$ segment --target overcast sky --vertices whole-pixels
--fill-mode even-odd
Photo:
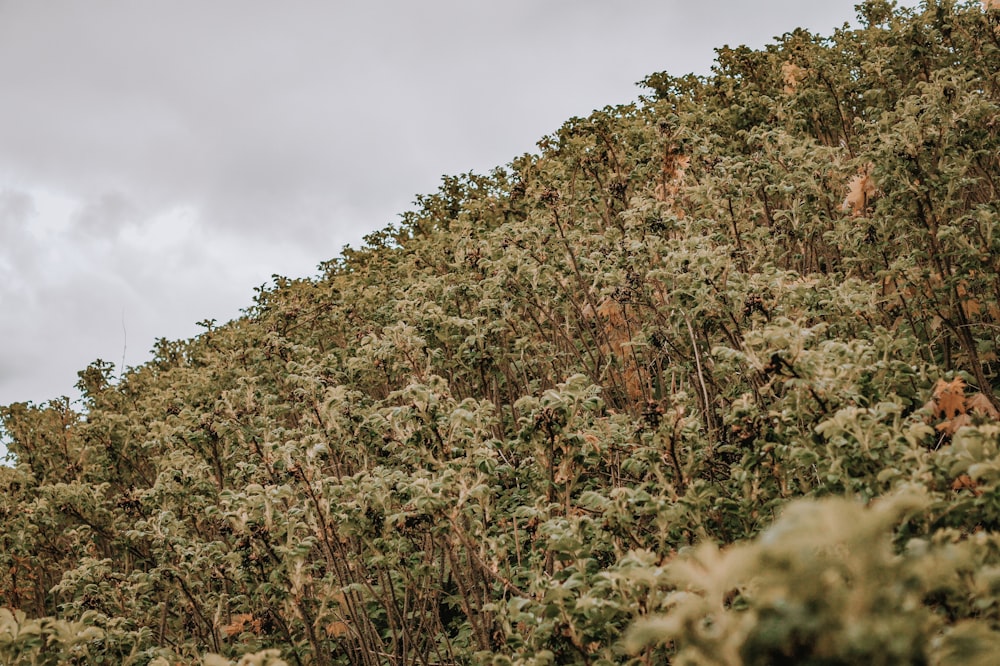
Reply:
[[[251,303],[254,289],[276,273],[294,277],[314,275],[317,265],[408,209],[417,194],[434,192],[442,175],[486,171],[535,148],[535,142],[571,117],[637,98],[636,82],[654,71],[709,73],[716,46],[744,44],[759,47],[799,25],[824,34],[854,18],[853,0],[489,0],[371,0],[360,2],[325,0],[94,0],[0,0],[0,404],[75,395],[76,372],[97,358],[133,366],[147,361],[155,337],[182,338],[198,334],[195,322],[209,318],[225,322]]]

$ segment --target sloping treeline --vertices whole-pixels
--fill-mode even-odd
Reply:
[[[151,361],[118,377],[100,360],[79,374],[85,403],[12,404],[0,411],[16,467],[0,470],[0,613],[0,662],[7,664],[126,664],[223,663],[355,664],[987,664],[1000,652],[1000,429],[998,410],[1000,326],[1000,11],[976,4],[934,0],[915,11],[872,0],[858,6],[861,26],[822,37],[797,29],[763,50],[723,48],[709,77],[651,75],[640,102],[572,119],[529,154],[490,174],[448,178],[399,222],[324,265],[316,279],[274,278],[239,319],[185,341],[158,341]]]

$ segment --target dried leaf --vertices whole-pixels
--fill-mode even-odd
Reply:
[[[956,286],[955,291],[961,302],[967,316],[976,316],[982,313],[982,303],[977,299],[969,295],[969,285],[964,279]]]
[[[254,619],[253,615],[249,613],[240,614],[234,615],[231,623],[222,627],[223,633],[228,637],[237,636],[245,631],[248,623],[253,623]]]
[[[961,377],[956,377],[950,382],[939,379],[935,386],[933,393],[933,401],[935,405],[935,414],[939,417],[952,419],[961,414],[965,414],[967,410],[964,393],[965,383]]]
[[[943,421],[935,427],[937,431],[950,436],[963,427],[971,424],[971,417],[967,414],[960,414],[954,418]]]
[[[971,490],[976,496],[981,495],[981,492],[978,488],[978,484],[968,474],[963,474],[955,479],[951,487],[953,491],[966,490]]]
[[[799,82],[805,77],[807,70],[789,61],[782,64],[781,70],[784,86],[784,92],[787,94],[793,94],[797,89]]]
[[[876,185],[871,175],[871,168],[870,166],[862,172],[853,177],[848,184],[848,193],[843,203],[842,207],[846,210],[850,210],[854,216],[861,216],[866,212],[869,203],[876,193],[877,189]]]
[[[615,300],[610,297],[604,297],[598,305],[597,314],[614,327],[616,331],[622,331],[626,324],[624,309]]]
[[[657,200],[666,202],[673,200],[680,190],[686,170],[690,163],[690,157],[682,154],[673,149],[669,149],[665,153],[662,164],[662,173],[660,181],[654,189],[654,195]]]
[[[986,395],[980,392],[977,392],[970,395],[965,401],[965,405],[968,410],[988,418],[996,419],[1000,418],[1000,413]]]
[[[334,621],[326,625],[326,632],[328,636],[337,637],[345,635],[349,633],[350,629],[349,625],[345,622],[341,621]]]

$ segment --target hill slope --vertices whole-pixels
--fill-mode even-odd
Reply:
[[[308,280],[275,279],[241,318],[184,342],[159,341],[154,360],[117,379],[101,361],[81,372],[84,414],[62,401],[4,406],[0,415],[18,466],[0,470],[0,602],[0,647],[0,663],[144,663],[222,663],[255,652],[245,663],[334,664],[554,663],[823,664],[988,663],[1000,650],[1000,429],[997,397],[1000,314],[999,122],[1000,13],[967,3],[932,2],[915,14],[874,0],[858,7],[864,26],[825,38],[797,30],[764,50],[722,49],[710,78],[650,76],[641,102],[572,119],[529,154],[490,174],[449,178],[398,225],[379,232]]]

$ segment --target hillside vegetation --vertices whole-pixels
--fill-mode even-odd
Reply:
[[[651,75],[639,102],[572,119],[528,154],[487,175],[452,176],[393,225],[325,264],[315,279],[274,278],[238,319],[185,341],[159,340],[152,360],[119,376],[101,360],[79,373],[83,403],[12,404],[0,412],[16,465],[0,474],[0,664],[414,664],[726,664],[995,664],[1000,653],[1000,106],[1000,11],[978,3],[932,0],[916,11],[873,0],[858,6],[861,27],[822,37],[797,29],[762,50],[721,48],[711,77]]]

